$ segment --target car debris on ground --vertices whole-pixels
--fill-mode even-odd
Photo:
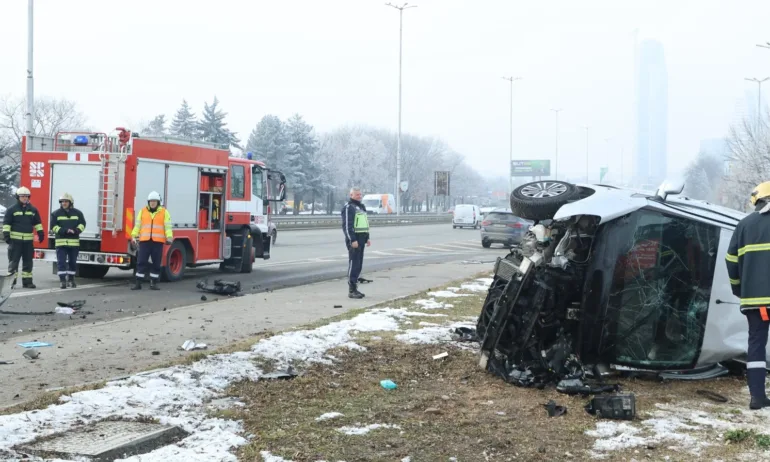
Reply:
[[[213,284],[208,284],[208,279],[204,279],[199,281],[196,285],[197,288],[203,291],[220,295],[233,296],[241,296],[241,283],[238,281],[235,282],[218,279],[214,280]]]
[[[196,343],[195,339],[191,339],[186,341],[185,341],[180,348],[183,350],[187,351],[200,350],[205,350],[209,347],[204,343]]]

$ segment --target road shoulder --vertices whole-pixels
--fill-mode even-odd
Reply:
[[[276,291],[231,298],[221,297],[215,301],[159,312],[88,325],[75,326],[57,331],[40,333],[34,338],[17,338],[0,345],[0,360],[13,361],[13,364],[0,365],[0,409],[35,399],[48,390],[117,378],[179,360],[196,353],[179,350],[181,345],[188,339],[207,344],[209,349],[216,349],[266,333],[282,330],[342,314],[346,311],[378,304],[391,299],[407,296],[446,284],[451,281],[470,277],[485,269],[485,265],[453,263],[419,265],[367,274],[374,282],[359,287],[368,296],[362,300],[348,300],[346,282],[339,280],[329,281]],[[24,350],[17,342],[36,340],[54,345],[38,349],[40,357],[32,362],[22,357]]]

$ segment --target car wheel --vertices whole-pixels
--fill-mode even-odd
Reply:
[[[457,226],[453,225],[453,229],[457,229]]]
[[[165,282],[175,282],[180,280],[183,278],[187,262],[187,253],[184,245],[180,240],[175,240],[169,248],[166,255],[166,266],[163,267],[161,271],[161,280]]]
[[[253,264],[255,256],[254,241],[252,235],[249,234],[246,239],[245,244],[242,251],[242,255],[241,262],[240,273],[251,273],[253,269]]]
[[[542,220],[551,219],[562,206],[578,198],[579,190],[575,185],[561,181],[543,180],[522,185],[513,190],[510,199],[511,210],[515,216],[529,220]]]
[[[271,238],[272,240],[271,244],[274,245],[275,245],[277,238],[277,230],[274,229],[271,234]]]
[[[485,239],[486,240],[482,240],[481,245],[482,243],[482,247],[486,248],[490,248],[491,247],[491,243],[490,241]]]

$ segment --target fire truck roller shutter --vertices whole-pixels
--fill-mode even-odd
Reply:
[[[86,227],[80,236],[85,238],[95,237],[98,230],[99,222],[98,212],[99,204],[99,194],[100,164],[74,163],[52,163],[50,171],[51,176],[50,203],[50,209],[46,215],[41,210],[41,216],[50,217],[50,213],[59,208],[58,200],[65,191],[77,199],[77,208],[83,213],[86,223]]]

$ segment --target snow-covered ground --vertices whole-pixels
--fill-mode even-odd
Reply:
[[[124,418],[155,417],[163,424],[177,425],[191,434],[179,443],[123,460],[132,462],[207,461],[236,461],[234,450],[248,443],[249,435],[244,435],[241,422],[212,417],[206,408],[212,400],[222,397],[229,384],[245,379],[258,380],[263,373],[255,364],[257,359],[272,359],[278,367],[299,363],[334,363],[337,359],[326,353],[333,348],[366,349],[357,343],[357,334],[368,332],[397,332],[395,339],[408,343],[442,343],[451,341],[451,332],[458,326],[472,327],[476,320],[468,318],[438,325],[444,315],[436,311],[452,307],[436,300],[436,297],[482,295],[491,280],[480,279],[449,290],[435,292],[430,299],[416,301],[412,309],[372,309],[351,319],[332,323],[314,329],[290,331],[259,341],[248,352],[214,355],[188,366],[178,366],[136,375],[125,380],[110,382],[102,389],[75,393],[45,409],[0,417],[0,454],[16,445],[106,418]],[[729,429],[740,428],[765,432],[770,410],[748,413],[725,413],[723,409],[706,404],[690,407],[659,404],[656,411],[634,422],[598,421],[595,428],[585,432],[596,440],[590,456],[599,459],[614,451],[660,445],[694,455],[710,444],[722,444],[722,434]],[[369,431],[400,431],[397,422],[373,422],[337,429],[343,433],[361,435]],[[413,316],[430,316],[437,323],[425,323],[418,329],[404,329]],[[320,425],[329,425],[341,413],[330,411],[316,418]],[[263,451],[263,459],[274,462],[288,461]],[[758,460],[762,455],[745,454],[749,459]]]

